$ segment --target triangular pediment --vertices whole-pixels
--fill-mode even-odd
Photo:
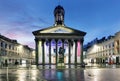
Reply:
[[[56,26],[54,26],[42,29],[38,30],[33,32],[34,35],[47,34],[55,34],[53,33],[58,34],[62,34],[60,33],[64,34],[62,33],[67,34],[77,35],[84,36],[86,33],[85,32],[78,30],[65,26],[59,25],[61,26],[58,25]]]
[[[63,27],[59,26],[61,27],[51,27],[51,28],[40,31],[39,33],[73,33],[73,30]]]

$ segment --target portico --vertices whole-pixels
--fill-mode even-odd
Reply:
[[[83,45],[84,37],[86,33],[82,31],[78,30],[65,26],[64,21],[64,14],[65,12],[62,6],[58,5],[55,9],[54,12],[55,20],[55,24],[53,26],[46,28],[35,31],[33,33],[35,37],[36,49],[36,63],[37,65],[41,64],[43,65],[47,64],[51,65],[52,64],[56,64],[56,66],[59,62],[63,62],[65,64],[73,64],[77,65],[79,62],[79,65],[82,61],[83,63]]]

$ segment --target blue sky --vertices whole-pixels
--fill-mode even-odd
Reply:
[[[19,43],[29,45],[29,46],[34,48],[34,35],[33,37],[32,31],[39,30],[39,29],[48,27],[53,25],[54,23],[54,18],[53,11],[55,7],[59,4],[59,0],[0,0],[0,33],[3,35],[12,39],[17,39]],[[90,41],[96,38],[100,38],[104,36],[114,35],[116,32],[120,31],[120,0],[60,0],[60,5],[62,5],[64,7],[65,11],[65,24],[70,27],[83,31],[87,32],[84,43],[85,44]]]

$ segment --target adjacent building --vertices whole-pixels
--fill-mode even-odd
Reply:
[[[86,54],[85,52],[87,62],[96,63],[107,63],[111,64],[116,63],[116,64],[120,63],[120,31],[118,32],[113,36],[104,37],[101,39],[97,39],[97,38],[93,41],[89,42],[88,44],[84,46],[85,50]]]
[[[0,65],[3,64],[15,64],[15,62],[18,62],[20,64],[25,63],[29,61],[30,62],[34,62],[35,58],[33,57],[35,57],[35,53],[34,49],[31,48],[25,45],[23,45],[17,42],[17,40],[10,39],[2,35],[0,35]]]

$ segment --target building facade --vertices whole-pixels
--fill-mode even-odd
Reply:
[[[2,35],[0,35],[0,65],[4,64],[2,65],[7,64],[15,64],[15,62],[18,62],[20,64],[28,62],[26,61],[28,60],[32,62],[34,62],[35,58],[34,59],[35,55],[34,50],[35,52],[35,50],[27,46],[21,44],[16,41],[18,40],[13,40],[6,37]]]
[[[43,65],[47,64],[51,65],[52,64],[56,64],[56,65],[60,62],[61,62],[65,64],[76,64],[77,66],[78,62],[80,64],[83,60],[82,56],[83,54],[83,45],[84,37],[86,33],[82,31],[77,30],[66,26],[64,23],[64,19],[65,11],[63,7],[59,5],[54,9],[54,12],[55,22],[53,26],[39,30],[33,32],[34,36],[35,36],[36,48],[36,63],[37,65],[41,64]]]
[[[120,41],[120,32],[118,32],[113,36],[108,36],[107,38],[103,37],[103,38],[99,40],[97,39],[95,43],[94,41],[93,45],[92,43],[90,47],[88,44],[88,47],[86,51],[86,57],[87,55],[86,59],[89,61],[87,62],[96,63],[105,63],[112,64],[116,63],[116,64],[120,63],[120,51],[119,53],[120,49],[119,47],[120,47],[119,43]]]
[[[114,45],[114,52],[116,56],[116,59],[117,63],[120,63],[120,31],[115,34]]]

